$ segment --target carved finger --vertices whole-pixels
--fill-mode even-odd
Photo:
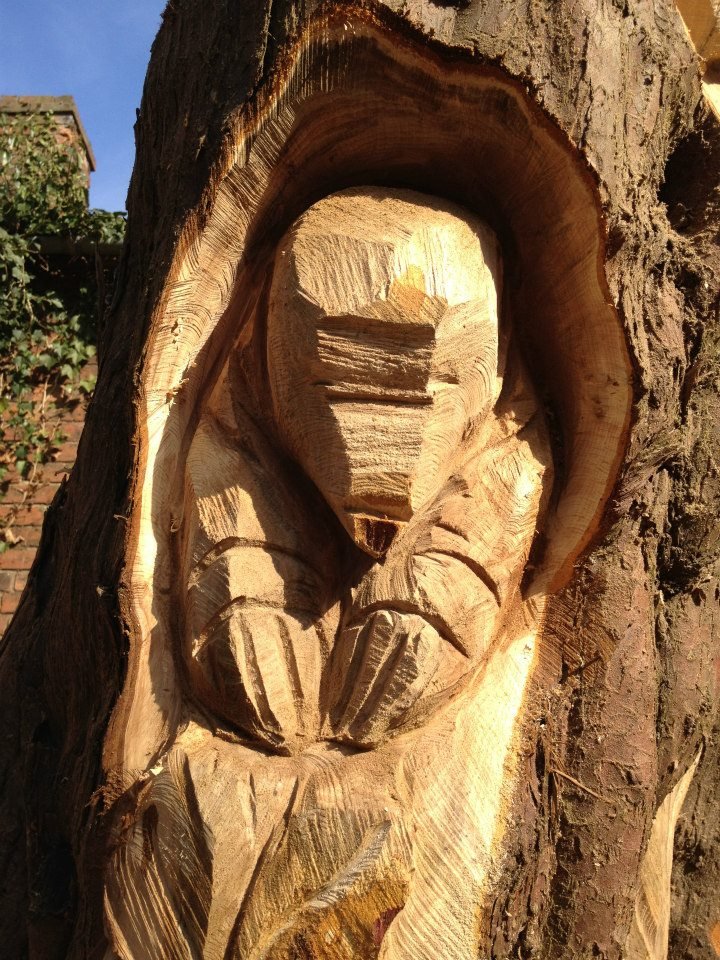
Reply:
[[[468,660],[447,644],[437,631],[419,615],[402,613],[390,610],[373,612],[362,625],[349,628],[340,643],[348,657],[346,680],[333,713],[335,735],[340,739],[352,741],[363,746],[373,746],[391,731],[413,726],[432,709],[437,699],[436,695],[445,691],[469,669]]]
[[[227,615],[194,643],[189,660],[190,681],[194,692],[205,705],[239,729],[245,731],[280,752],[295,752],[307,739],[317,737],[318,719],[317,693],[323,659],[320,636],[315,627],[304,627],[296,618],[281,610],[258,606],[240,606],[227,611]]]

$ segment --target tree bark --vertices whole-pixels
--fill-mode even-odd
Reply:
[[[389,38],[416,64],[440,77],[481,75],[506,93],[508,117],[517,102],[543,131],[543,149],[559,151],[587,190],[601,259],[597,283],[614,310],[631,363],[632,417],[604,512],[564,576],[544,588],[549,602],[517,740],[516,772],[488,896],[479,907],[473,950],[456,956],[578,958],[661,957],[669,934],[670,956],[695,960],[720,955],[720,836],[718,832],[718,601],[720,597],[718,359],[718,124],[702,98],[697,58],[671,0],[475,0],[453,3],[416,0],[367,4],[254,0],[250,2],[170,0],[154,46],[136,130],[137,157],[129,195],[127,240],[100,350],[98,382],[73,472],[48,512],[41,544],[18,612],[0,648],[0,688],[4,733],[0,746],[1,939],[8,956],[104,958],[112,932],[104,915],[109,863],[140,808],[141,765],[121,762],[132,717],[127,691],[136,690],[141,629],[134,605],[138,590],[129,558],[137,548],[137,520],[149,449],[147,391],[173,392],[154,360],[162,336],[173,336],[168,310],[187,276],[182,271],[213,229],[230,169],[241,169],[253,138],[282,106],[278,93],[303,42],[332,30]],[[281,202],[258,213],[257,249],[328,191],[364,183],[358,170],[347,183],[331,152],[342,151],[342,114],[336,130],[329,126],[329,172],[302,186],[303,167],[291,170]],[[160,718],[143,777],[173,741],[173,722],[155,691]],[[268,956],[337,956],[306,932]],[[530,246],[509,196],[495,198],[522,260]],[[182,923],[204,929],[211,892],[199,884]],[[393,906],[364,943],[367,956],[377,956],[398,912]],[[174,956],[216,956],[188,932]],[[672,857],[661,860],[659,841],[668,845],[685,788]],[[436,177],[436,195],[448,192],[439,174],[424,170],[410,188]],[[196,839],[200,876],[213,852]],[[218,316],[229,302],[230,286],[216,291]],[[567,313],[577,312],[579,300],[567,299]],[[457,186],[450,200],[468,202]],[[479,117],[468,113],[468,137]],[[540,384],[552,379],[546,362]]]

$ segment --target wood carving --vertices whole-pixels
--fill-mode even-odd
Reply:
[[[676,4],[698,57],[701,73],[703,78],[702,85],[706,100],[716,116],[720,118],[720,5],[712,0],[676,0]]]
[[[717,815],[720,676],[716,668],[720,585],[717,362],[717,176],[720,130],[702,95],[713,93],[716,3],[475,0],[173,1],[162,18],[137,127],[138,157],[129,202],[128,241],[100,352],[100,376],[74,471],[49,513],[24,600],[0,647],[0,895],[0,951],[20,960],[509,960],[663,960],[705,960],[720,950],[720,829]]]
[[[138,916],[158,917],[190,884],[191,877],[166,878],[167,866],[181,861],[190,829],[171,830],[182,817],[159,783],[169,775],[179,795],[191,788],[201,807],[220,782],[250,791],[251,823],[240,830],[228,876],[208,878],[199,853],[194,867],[213,904],[248,886],[231,931],[225,914],[195,942],[205,956],[291,956],[307,923],[324,921],[337,940],[328,956],[357,957],[358,941],[369,947],[382,916],[417,898],[418,918],[387,939],[387,956],[431,949],[418,917],[427,910],[427,891],[412,876],[431,853],[439,823],[424,837],[416,790],[465,835],[456,869],[474,862],[477,886],[485,879],[478,853],[495,830],[518,692],[502,689],[533,647],[539,599],[526,608],[519,585],[552,483],[552,459],[542,411],[502,313],[502,256],[494,233],[477,218],[437,198],[406,191],[363,188],[332,195],[308,209],[279,241],[267,305],[252,342],[232,351],[203,404],[187,454],[182,513],[176,517],[179,649],[185,670],[188,726],[144,790],[144,805],[162,811],[159,822],[121,840],[110,870],[108,904],[116,951],[124,958],[173,953],[169,923],[140,924]],[[469,956],[473,948],[471,916],[455,903],[439,862],[431,870],[447,888],[447,957]],[[197,740],[208,721],[233,745],[213,771],[213,785],[184,758],[218,751]],[[454,765],[458,794],[449,804],[432,772],[435,752]],[[452,726],[463,723],[492,738],[494,776],[478,761],[478,731],[452,736]],[[292,858],[309,820],[317,820],[311,845],[312,868]],[[152,875],[143,881],[148,841],[155,850],[162,893]],[[331,807],[316,781],[320,762],[333,783]],[[383,804],[400,788],[407,796],[390,812]],[[334,818],[341,813],[345,844],[340,850]],[[387,788],[367,796],[367,783],[387,783]],[[285,920],[277,928],[267,919],[268,908]],[[294,889],[286,891],[278,878],[287,871]],[[289,923],[287,910],[309,917]],[[485,791],[487,811],[472,796]]]
[[[502,267],[496,240],[486,227],[428,197],[368,190],[337,195],[311,207],[280,243],[269,300],[266,353],[272,416],[259,420],[258,392],[229,363],[201,419],[188,455],[188,525],[182,579],[188,584],[186,638],[190,684],[206,706],[271,746],[293,752],[320,738],[342,738],[363,744],[380,742],[388,731],[404,727],[481,663],[508,608],[516,607],[519,583],[535,530],[544,470],[551,460],[541,430],[533,390],[522,373],[510,407],[496,411],[505,366],[497,319]],[[317,488],[304,498],[296,478],[267,438],[274,435]],[[362,554],[353,556],[326,512],[327,504]],[[365,569],[364,554],[380,560]]]
[[[237,145],[210,217],[164,308],[163,333],[147,362],[147,452],[132,566],[132,612],[143,637],[106,742],[106,766],[122,776],[127,792],[116,813],[104,901],[112,948],[124,960],[154,956],[221,958],[366,957],[463,960],[476,954],[501,870],[503,841],[517,784],[528,683],[538,662],[545,598],[562,584],[599,522],[627,429],[630,394],[627,353],[596,271],[597,230],[588,185],[509,87],[498,113],[496,77],[435,75],[371,29],[353,40],[356,59],[344,80],[345,29],[340,22],[328,34],[338,44],[337,117],[344,118],[345,82],[369,117],[381,116],[384,133],[369,153],[361,122],[327,150],[327,61],[301,55],[246,154]],[[414,90],[420,82],[443,106],[441,125],[430,128],[400,100],[387,110],[387,86]],[[464,139],[457,105],[473,102],[487,120],[478,144],[487,159],[481,176]],[[440,166],[470,207],[434,196],[417,177],[417,158],[424,154],[427,172]],[[510,103],[526,142],[514,179],[501,144]],[[395,176],[401,187],[347,187],[312,197],[296,187],[303,184]],[[550,206],[532,164],[545,163],[561,201]],[[493,218],[514,254],[507,258],[481,211],[494,197]],[[514,192],[522,224],[505,215],[502,190]],[[502,277],[517,274],[519,254],[526,274],[521,297]],[[574,297],[580,320],[565,309],[568,295]],[[545,404],[525,367],[528,355]]]

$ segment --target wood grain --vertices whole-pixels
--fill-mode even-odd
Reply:
[[[169,4],[156,42],[137,127],[138,156],[129,199],[128,243],[101,347],[98,385],[75,468],[50,511],[26,593],[0,650],[2,942],[12,956],[97,958],[109,933],[132,952],[222,955],[231,943],[298,956],[336,954],[413,956],[474,946],[481,955],[620,959],[625,951],[654,815],[705,746],[675,832],[670,951],[697,960],[715,953],[720,875],[717,802],[717,447],[717,125],[704,109],[697,59],[672,0],[492,2],[307,2],[184,3]],[[501,319],[509,320],[549,427],[555,473],[554,489],[522,588],[547,604],[542,633],[493,650],[481,676],[496,678],[468,713],[444,705],[405,733],[379,732],[377,747],[323,740],[290,754],[218,714],[190,689],[183,622],[188,452],[231,352],[231,382],[262,383],[260,338],[275,250],[292,223],[323,197],[367,183],[439,196],[491,225],[502,246],[505,278]],[[404,768],[414,776],[386,784],[389,756],[429,723],[438,733]],[[182,830],[186,852],[160,877],[163,844]],[[328,504],[317,512],[338,543],[353,544]],[[327,826],[341,835],[336,858],[316,855]],[[348,737],[374,736],[359,705]],[[268,384],[257,409],[245,411],[254,424],[273,406]],[[406,887],[407,836],[416,837],[412,887]],[[452,902],[438,895],[440,875],[454,878]],[[188,575],[210,572],[219,544]],[[296,885],[304,868],[315,871],[318,887]],[[180,882],[196,892],[183,901],[167,894]],[[381,553],[393,530],[381,528],[371,544]],[[477,830],[477,844],[450,842],[464,830]],[[293,792],[303,761],[309,790]],[[231,567],[246,547],[237,541],[226,558]],[[118,870],[109,880],[103,874],[116,849]],[[331,573],[347,576],[345,551]],[[115,902],[102,911],[106,882]],[[295,737],[292,710],[282,721]]]
[[[505,767],[532,655],[540,603],[525,608],[519,584],[552,489],[552,454],[542,411],[517,349],[509,362],[510,322],[501,320],[502,261],[498,240],[482,221],[450,203],[406,190],[357,188],[320,200],[300,217],[278,244],[265,318],[258,316],[253,339],[233,350],[201,405],[187,453],[182,505],[175,512],[177,611],[182,667],[174,694],[182,732],[139,782],[132,820],[143,832],[119,829],[105,896],[114,947],[123,960],[144,956],[291,957],[321,913],[328,957],[367,955],[378,923],[384,922],[382,956],[469,956],[474,949],[473,916],[490,867],[476,861],[483,846],[491,862],[507,787]],[[433,911],[448,910],[455,919],[431,937],[426,923],[381,921],[391,911],[427,914],[426,872],[436,875]],[[252,822],[221,848],[211,823],[234,820],[229,801],[245,783]],[[438,829],[464,838],[442,867],[433,848]],[[228,903],[241,875],[248,883],[235,921],[213,906]],[[478,767],[478,738],[493,729],[493,763]],[[455,901],[460,875],[476,888],[471,901]],[[405,797],[389,815],[386,798],[406,780]],[[231,743],[219,751],[201,732],[208,727]],[[318,764],[333,787],[322,801]],[[210,891],[187,907],[188,889]],[[456,786],[452,800],[444,797],[449,775]],[[174,861],[189,871],[167,872]],[[284,919],[268,925],[268,911]]]

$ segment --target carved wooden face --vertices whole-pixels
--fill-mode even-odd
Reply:
[[[441,485],[470,426],[490,412],[502,384],[498,363],[498,297],[501,287],[501,264],[496,238],[482,223],[410,192],[365,194],[361,202],[351,192],[323,199],[303,215],[281,242],[276,259],[268,316],[268,366],[276,423],[291,454],[306,471],[360,548],[375,556],[383,555],[399,524],[406,522]]]

